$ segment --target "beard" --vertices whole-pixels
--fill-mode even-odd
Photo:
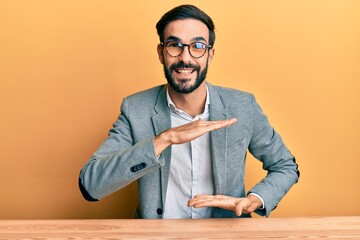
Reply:
[[[205,67],[200,73],[200,67],[196,65],[190,64],[186,64],[182,61],[176,64],[172,64],[168,69],[164,64],[164,70],[165,76],[169,85],[178,93],[184,94],[188,94],[194,91],[195,90],[202,84],[206,77],[208,66],[208,62],[207,62]],[[190,80],[188,79],[180,79],[180,83],[178,85],[172,76],[171,72],[172,73],[176,68],[192,68],[197,72],[197,76],[194,84],[190,86],[186,87],[186,82]]]

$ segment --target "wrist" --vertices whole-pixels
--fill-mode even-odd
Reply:
[[[166,131],[154,137],[154,141],[153,139],[155,151],[156,156],[159,156],[166,148],[172,144],[171,142],[171,138],[168,135]]]
[[[263,205],[263,203],[261,199],[255,195],[253,194],[249,194],[247,197],[247,198],[250,202],[252,211],[254,211],[262,207]]]

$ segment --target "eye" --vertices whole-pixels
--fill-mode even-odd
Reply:
[[[169,42],[165,44],[167,45],[165,46],[170,47],[182,47],[182,44],[179,42]]]
[[[192,48],[197,49],[204,49],[205,48],[205,44],[200,42],[196,42],[192,43]]]

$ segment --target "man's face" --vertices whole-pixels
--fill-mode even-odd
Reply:
[[[188,46],[184,47],[183,52],[178,57],[173,57],[168,54],[163,46],[158,45],[158,51],[160,62],[163,63],[165,76],[169,84],[176,92],[185,94],[193,92],[196,89],[205,81],[208,65],[212,58],[214,53],[214,49],[206,50],[205,54],[199,58],[195,58],[189,54]],[[164,43],[171,41],[175,41],[184,44],[190,44],[196,42],[200,42],[208,45],[209,35],[209,31],[206,25],[199,20],[191,19],[186,19],[184,20],[178,20],[170,22],[166,27],[164,31]]]

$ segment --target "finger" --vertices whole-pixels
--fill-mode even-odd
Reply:
[[[200,194],[202,195],[197,195],[193,198],[188,201],[188,206],[191,207],[195,204],[200,202],[207,201],[211,200],[213,197],[212,195]]]
[[[233,201],[220,200],[216,199],[212,199],[210,200],[202,201],[195,203],[192,207],[196,208],[209,207],[216,207],[232,211],[235,211],[235,207],[236,207]]]
[[[235,118],[232,119],[228,120],[214,121],[210,121],[202,123],[207,127],[207,131],[211,131],[219,129],[230,126],[231,125],[233,124],[238,120]]]
[[[191,203],[190,207],[198,208],[207,207],[215,207],[220,204],[219,202],[221,201],[214,199],[200,199],[202,200],[197,200]]]
[[[222,200],[226,199],[231,198],[231,197],[223,195],[216,195],[202,194],[198,194],[193,197],[195,198],[190,199],[188,202],[188,206],[190,207],[197,203],[207,201],[214,200],[212,199]]]
[[[206,194],[198,194],[193,197],[195,198],[209,198],[214,197],[214,195]]]
[[[199,194],[195,195],[193,199],[196,201],[207,200],[216,199],[220,200],[232,198],[232,197],[224,195],[216,195],[202,194]]]
[[[233,124],[237,122],[237,118],[231,118],[233,119],[229,119],[228,122],[229,124]]]
[[[216,126],[227,127],[235,123],[236,121],[237,123],[237,119],[235,118],[231,118],[233,119],[219,121],[218,124],[214,125]]]
[[[193,200],[196,201],[208,200],[215,199],[221,200],[224,199],[232,198],[233,197],[222,195],[216,195],[202,194],[198,194],[194,196]]]
[[[243,203],[244,202],[240,202],[236,205],[235,210],[235,212],[237,216],[241,216],[243,211],[244,206]]]
[[[224,196],[216,196],[210,195],[210,197],[205,198],[201,198],[193,199],[190,204],[192,206],[196,208],[203,207],[218,207],[223,208],[230,209],[234,210],[235,208],[236,203],[228,198]]]
[[[242,209],[243,208],[236,206],[235,211],[235,213],[238,217],[242,215]]]
[[[206,125],[211,125],[226,124],[232,124],[236,122],[237,120],[237,118],[231,118],[233,119],[219,120],[209,120],[211,121],[197,120],[201,122],[199,123],[202,123]]]
[[[248,200],[243,198],[242,200],[241,200],[237,203],[235,208],[235,212],[237,216],[241,216],[243,214],[241,213],[246,213],[248,208],[249,208],[250,204]]]

